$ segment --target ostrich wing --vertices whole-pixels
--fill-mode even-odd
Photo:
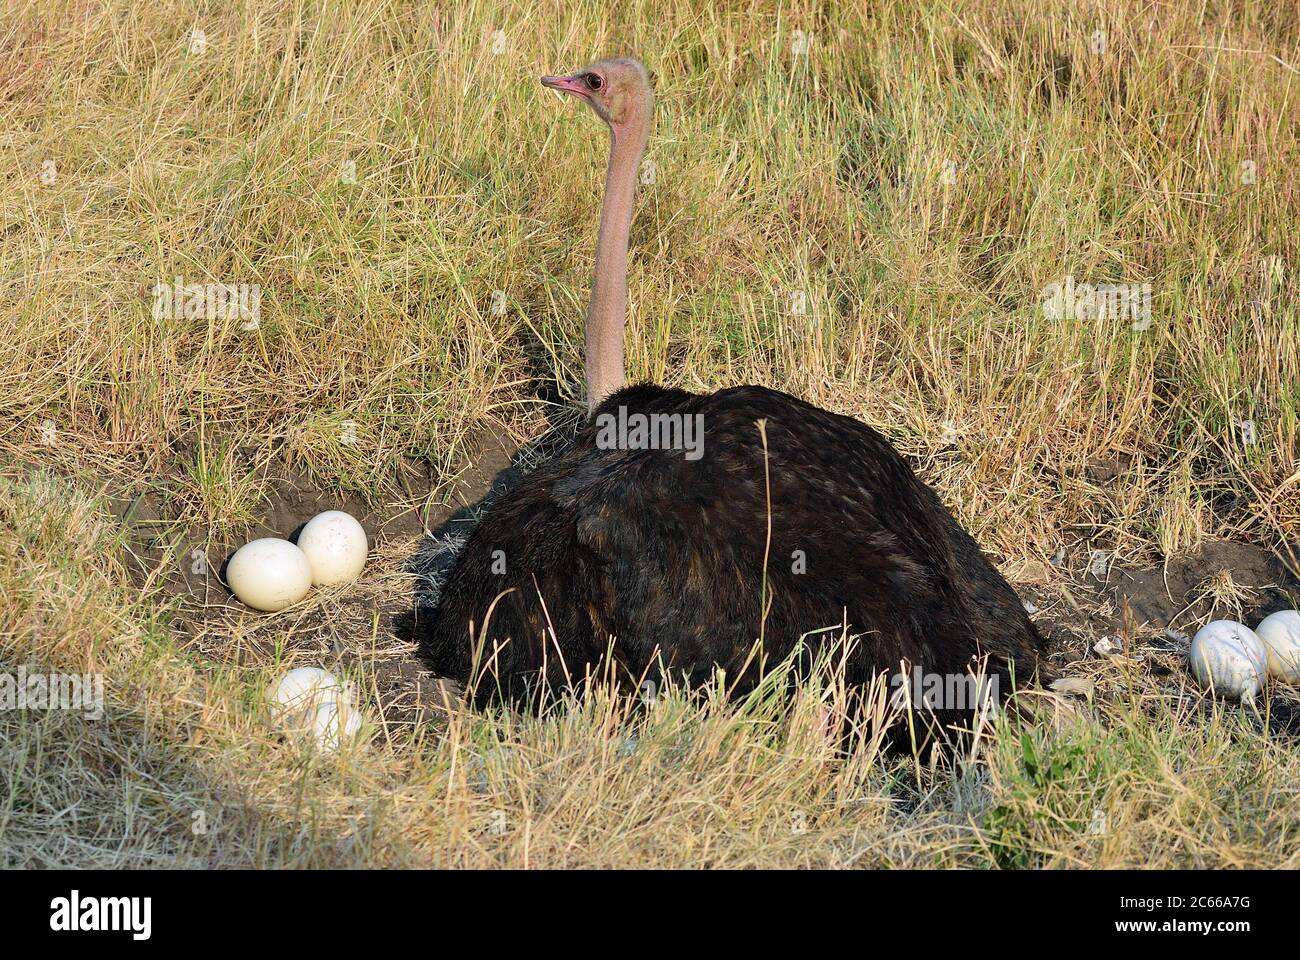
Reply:
[[[963,631],[951,588],[952,554],[943,508],[887,443],[870,428],[773,391],[748,386],[701,398],[668,390],[638,397],[639,387],[614,396],[601,411],[621,403],[637,410],[702,416],[704,432],[703,456],[691,461],[683,450],[595,450],[556,481],[550,494],[573,524],[573,537],[583,556],[586,603],[598,643],[611,637],[623,663],[634,672],[654,671],[658,660],[698,681],[719,663],[734,677],[744,667],[757,670],[751,653],[760,634],[768,661],[788,655],[801,637],[815,631],[818,644],[847,632],[860,635],[853,671],[860,677],[877,669],[896,669],[905,650],[938,660],[942,639]],[[768,439],[766,455],[756,421],[765,419]]]

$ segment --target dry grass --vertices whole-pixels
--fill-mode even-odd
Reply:
[[[882,757],[873,742],[860,740],[847,758],[820,734],[821,708],[843,710],[843,690],[811,682],[789,698],[768,690],[737,704],[706,692],[667,690],[649,707],[601,692],[538,717],[457,711],[439,726],[384,725],[382,708],[370,707],[372,726],[361,748],[336,756],[319,756],[279,739],[266,722],[260,693],[284,665],[274,658],[241,669],[177,649],[168,619],[136,595],[114,553],[121,531],[84,492],[36,475],[22,484],[0,479],[0,616],[5,624],[0,671],[34,660],[33,669],[103,673],[107,690],[105,718],[93,721],[74,711],[0,713],[0,861],[6,865],[511,866],[1294,866],[1300,861],[1294,800],[1300,763],[1290,742],[1269,736],[1264,716],[1212,702],[1123,658],[1085,665],[1096,690],[1091,703],[1040,704],[1033,723],[1017,724],[1003,716],[982,731],[981,749],[954,757]],[[375,689],[364,657],[349,672],[362,691]],[[292,622],[261,625],[291,644]]]
[[[896,441],[993,553],[1022,564],[1101,545],[1125,563],[1168,557],[1220,536],[1286,546],[1300,530],[1298,248],[1300,228],[1300,21],[1292,4],[976,0],[966,4],[562,4],[207,4],[5,0],[0,30],[0,463],[0,588],[0,671],[28,662],[105,673],[109,717],[0,712],[0,860],[9,864],[1014,865],[1295,865],[1297,759],[1251,712],[1210,704],[1136,660],[1105,661],[1093,700],[1070,716],[993,731],[990,750],[966,765],[834,756],[817,744],[810,711],[671,695],[644,716],[606,695],[543,718],[458,715],[447,728],[379,735],[357,756],[313,760],[274,739],[259,716],[258,694],[296,640],[290,625],[264,624],[247,662],[182,642],[158,599],[128,587],[119,550],[124,535],[92,493],[149,490],[183,521],[218,535],[253,519],[277,469],[307,470],[324,486],[389,498],[404,460],[451,471],[477,425],[495,420],[528,437],[558,413],[538,399],[576,381],[604,142],[592,119],[543,95],[535,76],[609,53],[637,53],[656,74],[660,109],[633,231],[628,357],[632,375],[696,389],[760,382],[864,419]],[[1153,324],[1047,317],[1039,292],[1065,279],[1152,284]],[[172,279],[259,285],[262,301],[256,330],[235,319],[154,319],[151,286]],[[1230,576],[1204,589],[1232,607],[1250,597]]]

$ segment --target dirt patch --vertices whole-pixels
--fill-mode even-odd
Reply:
[[[1234,619],[1252,626],[1272,611],[1294,607],[1300,598],[1300,582],[1289,570],[1284,559],[1259,545],[1231,542],[1211,542],[1194,552],[1150,567],[1123,569],[1104,557],[1081,557],[1082,563],[1032,563],[1007,571],[1029,604],[1042,610],[1036,619],[1051,638],[1056,656],[1081,655],[1101,640],[1122,636],[1155,637],[1178,643],[1212,619]]]
[[[277,665],[319,665],[360,679],[362,698],[390,737],[435,720],[459,694],[453,684],[431,676],[417,659],[408,622],[423,580],[412,571],[411,559],[429,552],[428,546],[489,493],[495,480],[511,471],[513,445],[505,432],[485,432],[468,443],[470,452],[453,478],[436,484],[418,464],[403,472],[398,495],[382,503],[368,503],[362,497],[322,490],[307,477],[288,474],[272,481],[258,522],[244,529],[215,534],[179,523],[153,492],[112,500],[112,508],[127,530],[128,567],[137,586],[167,608],[168,622],[182,647],[214,662],[244,666]],[[234,551],[254,538],[272,536],[294,540],[312,515],[337,508],[356,516],[370,539],[371,558],[358,581],[332,588],[314,588],[303,602],[273,615],[256,612],[232,598],[223,573]]]
[[[1194,555],[1175,558],[1158,568],[1120,572],[1113,586],[1117,600],[1128,603],[1136,622],[1184,631],[1214,618],[1229,617],[1252,625],[1269,613],[1294,606],[1300,584],[1290,575],[1281,558],[1251,544],[1220,542],[1206,545]]]
[[[1155,681],[1160,696],[1146,705],[1150,709],[1183,709],[1208,714],[1216,705],[1193,681],[1186,667],[1191,637],[1202,625],[1216,619],[1233,619],[1252,627],[1270,613],[1300,606],[1300,584],[1282,557],[1254,544],[1214,541],[1189,554],[1149,567],[1123,570],[1108,563],[1095,568],[1085,555],[1085,569],[1075,576],[1051,563],[1037,564],[1033,581],[1017,583],[1050,645],[1051,657],[1062,676],[1123,700],[1131,689],[1130,677],[1137,672]],[[1244,707],[1253,722],[1279,736],[1300,737],[1300,690],[1279,682],[1272,682],[1261,710]]]

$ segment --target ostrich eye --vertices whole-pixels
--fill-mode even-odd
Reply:
[[[603,86],[603,80],[598,74],[592,73],[588,73],[585,78],[587,83],[592,90],[600,90]]]

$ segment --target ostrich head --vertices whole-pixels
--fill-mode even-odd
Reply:
[[[634,59],[614,59],[595,62],[569,76],[542,76],[543,85],[572,95],[586,102],[608,126],[611,133],[611,145],[597,247],[592,293],[586,320],[585,333],[588,410],[592,413],[601,401],[624,386],[623,332],[626,314],[628,241],[639,162],[647,144],[653,108],[653,96],[646,69]]]
[[[630,133],[648,135],[650,120],[653,107],[653,96],[647,73],[641,63],[633,59],[613,59],[593,63],[568,76],[542,76],[541,81],[544,86],[568,93],[586,102],[610,128],[616,141]]]

